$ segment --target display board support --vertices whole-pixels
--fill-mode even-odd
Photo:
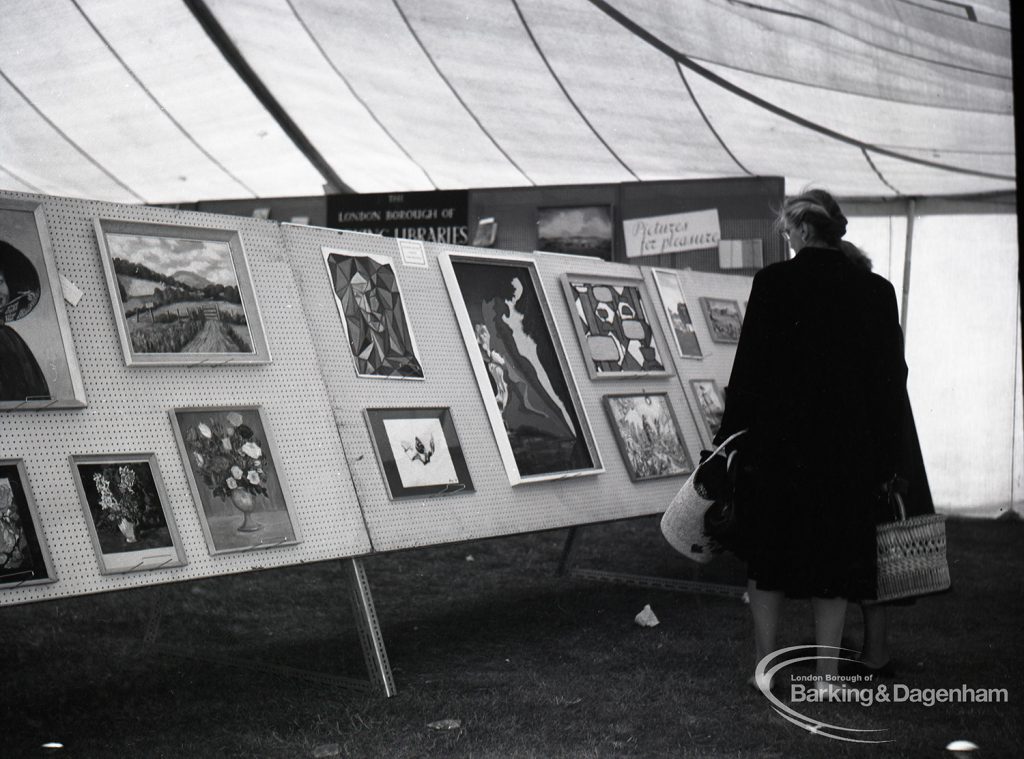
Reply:
[[[742,598],[746,592],[746,587],[727,584],[684,580],[655,576],[639,575],[614,571],[572,568],[571,563],[577,547],[581,527],[571,527],[563,550],[557,573],[560,577],[567,575],[574,578],[637,587],[682,592],[699,593],[732,598]]]
[[[359,558],[341,560],[348,579],[350,598],[369,677],[367,681],[282,665],[261,662],[257,665],[249,662],[177,646],[159,641],[160,629],[169,586],[163,584],[153,589],[153,599],[144,632],[143,643],[151,652],[167,654],[194,661],[200,661],[298,678],[345,689],[391,697],[397,693],[384,645],[371,593],[364,569]]]

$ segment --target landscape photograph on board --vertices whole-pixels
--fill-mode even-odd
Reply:
[[[595,205],[593,206],[561,207],[543,207],[537,209],[537,250],[544,251],[594,256],[607,260],[612,258],[613,229],[610,205]]]
[[[264,363],[270,361],[238,232],[104,220],[97,220],[98,237],[127,364]]]

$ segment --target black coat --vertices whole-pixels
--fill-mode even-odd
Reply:
[[[886,280],[850,263],[840,250],[806,247],[794,259],[767,267],[755,276],[727,392],[727,402],[717,443],[739,429],[749,429],[744,445],[744,458],[754,469],[744,480],[740,499],[750,577],[763,589],[783,590],[794,596],[872,598],[875,585],[874,492],[896,471],[900,457],[901,421],[905,406],[906,372],[894,290]]]

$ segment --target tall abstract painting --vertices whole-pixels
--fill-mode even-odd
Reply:
[[[422,379],[424,375],[393,266],[389,259],[370,255],[359,255],[324,247],[323,254],[336,298],[336,303],[356,365],[357,375],[367,377],[410,379]]]

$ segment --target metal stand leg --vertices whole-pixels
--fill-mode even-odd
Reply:
[[[560,560],[557,572],[557,576],[565,576],[571,565],[575,553],[576,543],[580,528],[574,526],[569,528],[566,540]]]
[[[343,561],[349,581],[351,603],[356,620],[367,669],[372,685],[381,696],[392,697],[397,693],[379,625],[369,584],[361,561],[357,557]]]

